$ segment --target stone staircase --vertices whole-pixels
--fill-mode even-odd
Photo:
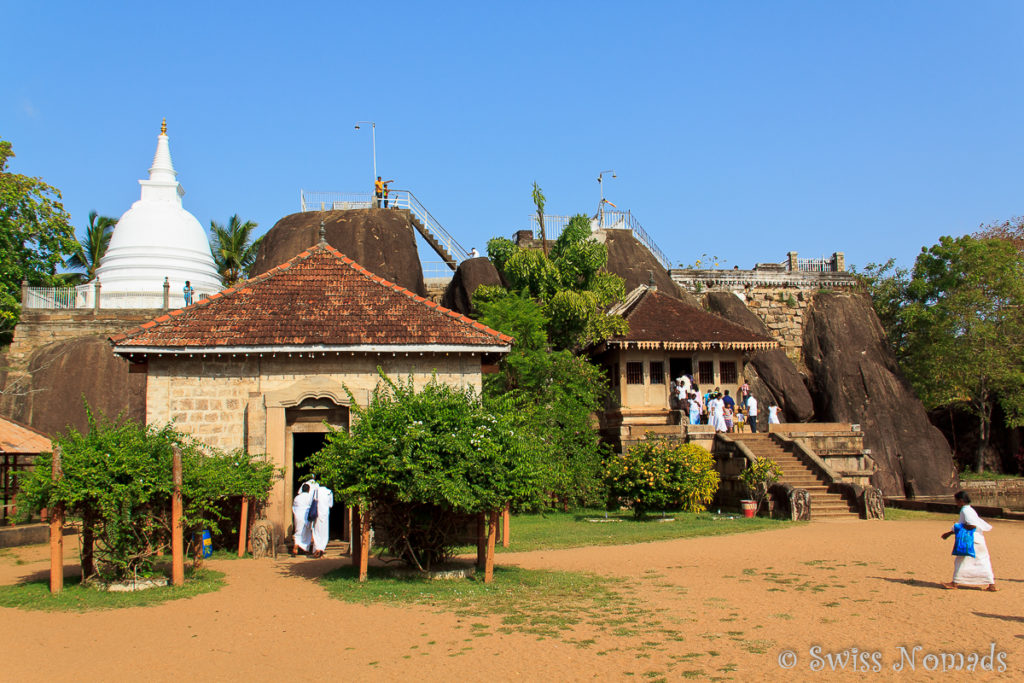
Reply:
[[[783,473],[780,483],[786,483],[793,487],[807,490],[811,498],[811,519],[832,518],[859,518],[859,514],[840,493],[830,492],[829,483],[811,467],[793,453],[787,450],[769,434],[742,433],[729,435],[735,440],[742,443],[755,457],[767,457],[778,464]]]

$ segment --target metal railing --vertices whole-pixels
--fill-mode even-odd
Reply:
[[[451,280],[453,276],[453,272],[447,263],[443,261],[423,261],[421,264],[424,280],[443,280],[447,281]]]
[[[180,291],[173,293],[165,290],[135,291],[115,291],[99,288],[99,304],[98,306],[95,282],[73,287],[56,288],[48,287],[23,287],[22,305],[23,309],[47,310],[99,309],[173,309],[185,307],[184,294]],[[213,292],[197,292],[193,296],[193,304],[209,297]]]
[[[797,270],[811,272],[832,272],[835,270],[833,258],[820,257],[822,258],[799,258],[796,260],[797,264]]]
[[[72,309],[86,307],[91,285],[80,285],[72,287],[33,287],[27,288],[22,305],[25,308],[58,310],[63,309]]]
[[[379,200],[371,193],[309,192],[300,189],[300,201],[303,212],[331,210],[381,208],[407,210],[417,219],[426,233],[447,251],[447,255],[454,259],[455,263],[448,265],[449,269],[454,270],[458,263],[469,258],[469,253],[441,224],[423,205],[410,190],[391,189],[385,199]]]
[[[591,219],[591,225],[596,229],[621,229],[630,230],[636,238],[652,253],[662,266],[667,269],[671,267],[671,263],[668,258],[631,212],[605,208]],[[544,214],[546,238],[550,240],[556,239],[561,233],[571,220],[571,216]],[[531,215],[531,228],[534,232],[535,237],[539,238],[539,223],[536,215]],[[603,225],[598,222],[603,215]]]

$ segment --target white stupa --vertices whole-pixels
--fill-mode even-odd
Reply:
[[[139,180],[142,196],[120,218],[113,231],[108,248],[96,272],[100,284],[103,308],[142,308],[163,306],[164,281],[168,280],[171,307],[183,306],[183,287],[188,280],[195,292],[194,300],[223,288],[213,259],[206,233],[197,219],[182,207],[183,188],[177,181],[169,150],[169,142],[164,119],[148,180]]]

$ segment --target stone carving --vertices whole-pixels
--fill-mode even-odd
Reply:
[[[277,540],[273,525],[269,520],[262,519],[255,522],[252,532],[252,540],[253,558],[258,559],[267,557],[276,558],[277,554]]]
[[[791,519],[794,521],[809,521],[811,518],[811,500],[810,493],[805,489],[800,489],[794,488],[791,492]]]
[[[884,502],[884,497],[881,489],[874,487],[866,487],[863,493],[863,508],[865,519],[885,519]]]

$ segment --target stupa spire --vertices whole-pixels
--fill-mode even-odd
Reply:
[[[169,139],[166,133],[166,119],[163,119],[161,126],[161,132],[158,138],[157,148],[151,168],[149,170],[150,176],[149,180],[159,182],[176,183],[176,172],[173,166],[169,149]]]

